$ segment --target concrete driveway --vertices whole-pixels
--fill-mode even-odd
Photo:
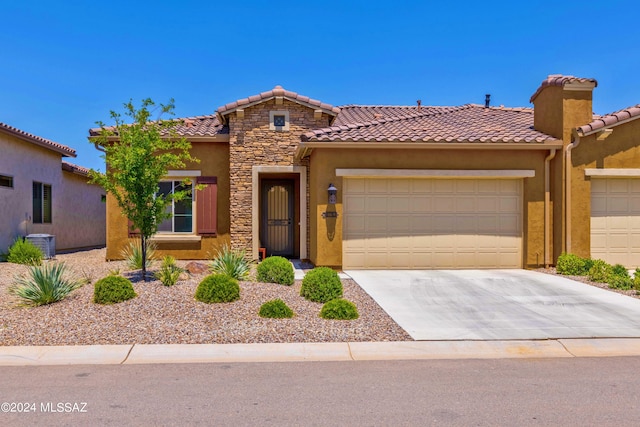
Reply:
[[[560,277],[524,270],[404,270],[368,271],[346,271],[390,316],[416,340],[487,340],[640,337],[640,300],[615,293]]]

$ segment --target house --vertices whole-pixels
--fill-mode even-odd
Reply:
[[[154,237],[161,251],[185,259],[205,259],[227,242],[258,260],[260,253],[307,259],[317,265],[350,268],[529,268],[553,264],[564,251],[634,267],[640,265],[640,119],[640,105],[601,117],[592,113],[592,95],[597,80],[553,74],[543,81],[530,99],[534,108],[510,108],[471,104],[452,107],[430,106],[378,106],[348,105],[339,108],[278,87],[222,106],[213,115],[184,118],[178,131],[192,142],[192,152],[202,163],[168,173],[162,191],[169,191],[185,177],[206,185],[187,205],[173,206],[175,214]],[[129,238],[127,222],[111,198],[107,200],[107,258],[116,259]]]
[[[29,133],[0,122],[0,252],[5,252],[16,237],[32,234],[49,234],[55,236],[56,251],[87,247],[104,246],[106,241],[106,212],[104,200],[105,193],[102,188],[88,183],[88,169],[61,160],[65,157],[76,157],[75,151],[69,147]]]

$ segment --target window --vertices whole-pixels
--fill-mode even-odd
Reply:
[[[13,188],[13,177],[11,176],[4,175],[0,175],[0,187]]]
[[[289,131],[289,111],[270,111],[269,116],[270,114],[270,130],[281,131]]]
[[[161,233],[193,233],[193,196],[192,185],[185,186],[182,181],[164,181],[159,183],[160,193],[165,196],[180,191],[188,191],[188,195],[183,199],[179,201],[173,201],[167,208],[167,212],[172,214],[171,218],[165,220],[159,225],[158,230]]]
[[[51,185],[49,185],[37,182],[33,182],[33,223],[52,223],[52,196]]]

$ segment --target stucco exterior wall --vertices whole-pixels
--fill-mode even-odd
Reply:
[[[581,139],[580,143],[572,152],[572,179],[571,202],[571,252],[584,257],[589,257],[591,247],[590,234],[591,202],[591,179],[585,175],[585,169],[590,168],[606,169],[611,168],[640,168],[640,119],[614,127],[612,134],[604,140],[598,141],[595,134]]]
[[[229,230],[230,226],[229,203],[230,197],[229,162],[229,148],[227,143],[211,142],[192,142],[191,154],[201,162],[188,165],[185,169],[200,171],[201,176],[216,176],[218,190],[217,197],[217,236],[202,236],[200,241],[180,241],[180,240],[157,242],[159,256],[170,254],[178,259],[206,259],[213,255],[225,244],[230,244]],[[107,199],[107,252],[106,259],[111,260],[122,259],[121,252],[129,242],[135,240],[128,237],[128,221],[122,214],[114,198],[108,194]],[[193,212],[197,211],[194,205]]]
[[[59,216],[55,224],[56,244],[57,250],[62,250],[86,247],[104,246],[106,242],[106,203],[101,201],[101,197],[107,193],[100,186],[88,184],[88,178],[70,172],[62,171],[62,190],[58,192],[59,206],[64,213]]]
[[[37,233],[51,234],[56,236],[56,250],[103,245],[105,241],[104,226],[105,222],[104,203],[100,201],[101,188],[86,184],[85,178],[62,171],[60,154],[0,132],[0,174],[13,176],[14,189],[0,187],[0,251],[5,251],[16,237]],[[52,222],[48,224],[32,224],[33,213],[32,190],[33,181],[51,185],[52,197]]]
[[[336,168],[433,169],[479,170],[522,169],[535,170],[535,177],[523,179],[523,266],[528,267],[538,266],[544,262],[544,159],[549,152],[545,150],[481,150],[405,149],[401,150],[391,149],[364,150],[354,149],[321,149],[315,148],[310,157],[310,206],[311,216],[310,220],[311,232],[310,259],[315,265],[342,266],[342,258],[343,178],[336,176]],[[322,217],[321,213],[327,210],[327,190],[329,183],[333,183],[339,191],[335,208],[338,213],[337,219]]]

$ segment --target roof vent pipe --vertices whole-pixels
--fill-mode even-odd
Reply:
[[[421,109],[421,101],[420,99],[416,101],[417,103],[417,110],[420,111]]]
[[[485,97],[485,108],[489,108],[490,104],[490,102],[491,94],[486,94]]]

